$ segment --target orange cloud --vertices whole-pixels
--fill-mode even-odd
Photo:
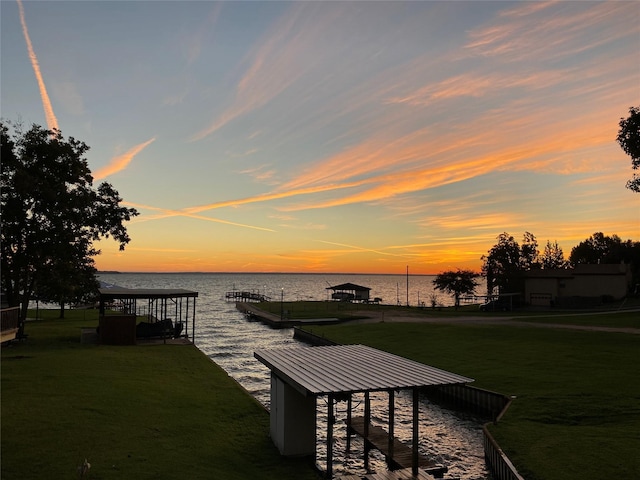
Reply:
[[[123,154],[113,158],[109,164],[95,172],[94,177],[95,180],[101,179],[114,174],[123,170],[128,166],[132,159],[149,145],[155,141],[155,136],[154,138],[135,146]]]
[[[497,213],[477,214],[477,213],[472,216],[465,214],[459,214],[441,215],[433,216],[423,219],[419,222],[422,226],[448,229],[463,230],[490,230],[495,231],[497,225],[499,228],[504,229],[519,228],[521,221],[514,214],[502,213]]]
[[[230,207],[253,203],[268,201],[321,192],[353,187],[359,185],[364,182],[351,182],[342,184],[333,184],[292,190],[281,192],[272,192],[256,196],[218,202],[183,209],[179,212],[186,213],[195,213],[217,208]]]
[[[58,122],[53,110],[47,91],[40,69],[38,60],[31,42],[26,23],[23,5],[21,0],[17,0],[21,24],[27,47],[29,56],[38,85],[44,110],[45,117],[47,124],[47,128],[50,130],[59,129]]]
[[[425,106],[435,101],[467,96],[474,97],[481,97],[494,92],[502,92],[509,88],[525,88],[531,90],[539,90],[561,82],[566,81],[569,72],[557,70],[559,71],[535,72],[519,75],[508,75],[503,72],[487,74],[467,73],[448,78],[436,83],[427,85],[413,92],[402,97],[392,97],[387,101],[391,103],[406,104],[418,106]]]

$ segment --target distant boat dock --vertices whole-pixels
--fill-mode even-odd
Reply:
[[[267,302],[271,301],[271,297],[261,294],[255,291],[247,291],[234,290],[225,292],[225,297],[226,301],[233,302]]]

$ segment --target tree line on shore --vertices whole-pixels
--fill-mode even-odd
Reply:
[[[629,239],[623,241],[618,235],[606,235],[601,232],[596,232],[588,238],[572,248],[569,258],[565,259],[563,250],[555,240],[552,244],[549,240],[541,253],[536,236],[526,231],[520,244],[511,234],[504,232],[497,236],[497,243],[481,258],[483,262],[481,273],[463,269],[441,272],[433,281],[435,289],[454,295],[456,307],[459,305],[460,296],[473,293],[478,285],[477,278],[485,277],[487,286],[487,297],[500,293],[516,293],[524,291],[524,273],[531,270],[568,269],[580,264],[617,264],[622,263],[630,265],[632,276],[632,286],[640,282],[640,242]]]

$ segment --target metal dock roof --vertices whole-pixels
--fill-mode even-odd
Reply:
[[[115,286],[104,288],[99,288],[99,293],[102,299],[150,299],[173,298],[198,297],[198,292],[184,289],[159,289],[137,288],[127,288]]]
[[[254,351],[254,356],[273,371],[278,376],[305,395],[319,395],[405,389],[428,386],[471,383],[473,379],[462,376],[363,345],[338,345],[334,346],[298,347]]]

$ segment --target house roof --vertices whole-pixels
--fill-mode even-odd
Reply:
[[[623,263],[618,263],[614,264],[579,264],[575,265],[574,270],[575,274],[596,275],[626,275],[630,270],[630,265]]]
[[[525,278],[570,278],[581,275],[615,275],[624,276],[629,274],[630,270],[629,265],[625,264],[577,264],[574,268],[566,269],[538,269],[526,271]]]
[[[334,290],[349,291],[369,291],[372,289],[370,288],[358,285],[351,283],[345,283],[339,285],[327,287],[326,289],[328,290],[330,289],[336,291]]]
[[[255,351],[254,356],[284,381],[305,395],[319,395],[394,390],[441,385],[471,383],[473,379],[452,373],[364,345],[335,345],[312,347],[293,347],[278,349],[268,349]]]

